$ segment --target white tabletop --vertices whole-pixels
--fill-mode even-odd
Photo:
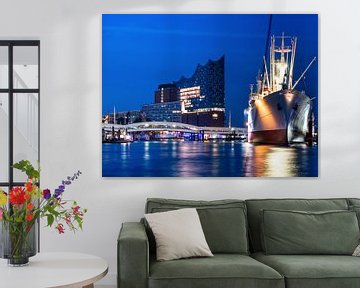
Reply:
[[[87,286],[101,279],[107,274],[108,268],[108,264],[104,259],[91,255],[76,253],[70,253],[66,252],[62,253],[39,253],[35,256],[30,258],[29,265],[21,267],[11,267],[7,266],[7,260],[0,259],[0,288],[39,288],[58,287],[75,288]]]

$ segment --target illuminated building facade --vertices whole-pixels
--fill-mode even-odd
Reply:
[[[189,78],[183,77],[172,83],[160,84],[154,94],[154,104],[144,104],[140,111],[117,112],[115,123],[124,125],[138,122],[153,121],[180,122],[193,125],[207,127],[225,127],[225,104],[224,55],[216,61],[210,60],[204,65],[198,64],[193,75]],[[113,123],[115,112],[106,116],[109,123]]]
[[[194,107],[197,107],[205,97],[201,95],[201,87],[199,86],[193,86],[195,87],[183,88],[179,89],[179,97],[182,104],[182,112],[189,112],[194,110]]]
[[[178,100],[178,90],[175,84],[162,84],[158,86],[158,90],[156,91],[155,92],[155,97],[154,102],[156,103],[173,102]]]
[[[182,105],[181,109],[182,115],[182,122],[185,123],[200,126],[223,127],[225,123],[225,90],[224,67],[225,57],[223,56],[219,59],[214,61],[210,60],[204,65],[198,65],[193,75],[189,78],[183,77],[175,83],[178,89],[179,99]]]
[[[181,106],[180,101],[175,101],[171,102],[168,102],[151,104],[147,104],[142,106],[142,110],[146,116],[148,122],[149,121],[158,121],[177,122],[181,122]]]

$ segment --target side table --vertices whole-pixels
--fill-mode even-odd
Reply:
[[[0,259],[0,287],[13,288],[94,288],[94,283],[106,275],[108,271],[108,265],[106,261],[99,257],[85,254],[64,252],[64,253],[57,252],[55,253],[39,253],[35,256],[30,258],[29,265],[21,267],[9,267],[5,259]]]

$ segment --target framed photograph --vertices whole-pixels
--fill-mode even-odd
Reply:
[[[318,14],[103,14],[102,22],[102,177],[318,177]]]

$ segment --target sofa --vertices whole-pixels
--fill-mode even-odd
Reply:
[[[118,288],[253,288],[353,288],[360,287],[360,257],[351,256],[351,252],[356,246],[359,239],[359,224],[357,218],[360,213],[360,199],[269,199],[200,201],[147,198],[145,213],[163,212],[183,208],[197,208],[205,238],[215,257],[181,259],[169,261],[156,261],[156,243],[151,230],[143,219],[139,222],[123,223],[119,235],[117,244],[118,270]],[[321,237],[328,227],[342,231],[331,237]],[[307,231],[311,226],[313,222],[319,224],[315,231]],[[301,242],[303,233],[307,235],[309,242]],[[341,236],[349,231],[354,232],[345,239]],[[296,222],[298,218],[301,225],[288,225]]]

